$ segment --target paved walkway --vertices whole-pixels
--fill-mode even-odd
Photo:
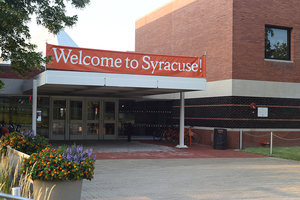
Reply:
[[[174,144],[169,143],[157,142],[150,140],[146,140],[134,141],[128,142],[124,140],[119,140],[115,141],[76,141],[76,144],[81,144],[87,148],[92,148],[94,153],[97,155],[97,160],[101,159],[160,159],[183,158],[229,158],[262,157],[258,155],[249,154],[237,151],[231,149],[223,150],[214,150],[212,146],[200,145],[193,145],[186,149],[180,149],[176,148]],[[70,145],[74,144],[74,141],[60,141],[58,142],[50,142],[54,148],[66,143]]]
[[[258,156],[230,150],[213,150],[212,147],[200,145],[193,146],[188,149],[176,149],[174,145],[155,143],[151,141],[135,141],[128,143],[125,141],[112,141],[90,142],[86,141],[82,143],[86,147],[93,147],[95,153],[97,153],[97,160],[95,166],[95,175],[92,181],[84,180],[82,191],[81,200],[188,200],[192,199],[211,200],[242,199],[300,199],[300,162],[274,158]]]
[[[266,157],[262,158],[208,158],[186,159],[122,159],[96,160],[95,177],[91,182],[84,179],[81,199],[84,200],[153,200],[188,200],[192,199],[213,200],[240,199],[296,199],[300,200],[300,167],[299,162]]]

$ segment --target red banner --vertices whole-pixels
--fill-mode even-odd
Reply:
[[[201,57],[174,56],[168,55],[147,54],[141,53],[109,51],[81,48],[47,44],[46,55],[48,56],[52,56],[52,61],[45,68],[50,69],[80,71],[95,72],[128,74],[151,75],[166,76],[185,77],[206,78],[206,61],[205,56]]]

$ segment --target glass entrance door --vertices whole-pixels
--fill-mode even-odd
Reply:
[[[72,100],[71,98],[70,102],[69,117],[69,139],[72,140],[82,140],[83,138],[83,101],[81,100]]]
[[[50,137],[53,140],[63,140],[65,139],[66,129],[66,110],[67,106],[66,101],[65,99],[55,99],[53,100],[52,101],[52,107],[51,111],[52,117],[50,128],[50,133],[52,133]]]
[[[108,100],[87,98],[83,99],[79,98],[70,98],[65,99],[51,98],[50,127],[50,140],[89,140],[93,139],[96,140],[117,139],[117,107],[118,105],[117,100]]]
[[[86,139],[100,139],[101,132],[100,129],[100,112],[101,114],[100,107],[100,101],[98,100],[88,100],[87,103],[87,126]]]
[[[117,106],[117,102],[115,101],[104,100],[103,105],[103,135],[104,139],[116,139],[117,137],[117,132],[116,121],[117,117],[116,114]]]

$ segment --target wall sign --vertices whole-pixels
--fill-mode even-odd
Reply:
[[[258,117],[268,117],[268,108],[266,107],[258,107],[257,110],[258,111],[257,114],[258,112]]]

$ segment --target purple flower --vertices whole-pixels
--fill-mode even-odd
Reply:
[[[90,158],[90,157],[92,154],[92,149],[86,149],[84,150],[82,146],[78,146],[74,145],[69,148],[67,148],[63,149],[62,157],[65,159],[69,160],[71,162],[75,162],[79,163],[81,162],[85,162],[86,157]],[[96,156],[94,154],[94,157],[90,159],[94,161],[95,161]]]
[[[26,132],[22,131],[21,132],[21,136],[24,138],[31,137],[31,139],[34,139],[34,132],[32,131],[27,130]]]

